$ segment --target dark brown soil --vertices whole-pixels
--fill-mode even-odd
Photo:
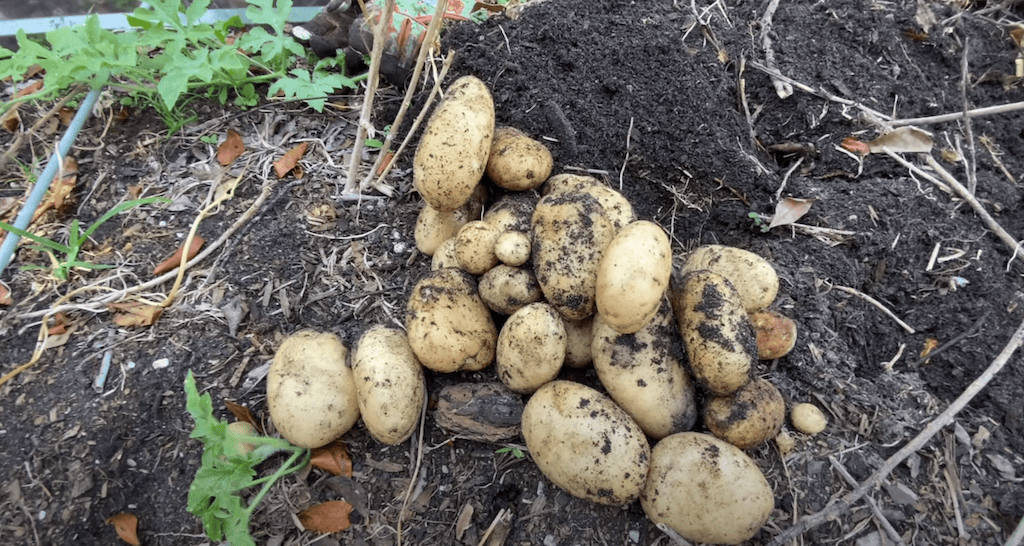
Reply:
[[[1009,24],[1024,20],[1021,6],[928,4],[937,22],[924,33],[915,4],[846,0],[778,5],[769,34],[778,71],[811,88],[780,100],[767,73],[761,28],[767,3],[674,4],[670,1],[550,0],[529,6],[516,20],[496,16],[482,26],[453,26],[443,44],[458,51],[451,77],[474,73],[492,88],[499,120],[547,141],[556,157],[556,172],[587,169],[630,198],[641,218],[657,221],[671,234],[678,256],[700,244],[722,243],[752,250],[771,261],[783,282],[775,307],[797,320],[800,334],[795,351],[756,370],[777,385],[788,403],[813,402],[827,412],[830,427],[817,437],[799,435],[795,451],[783,459],[772,443],[749,451],[776,491],[776,513],[750,544],[761,544],[851,489],[828,461],[832,456],[861,482],[935,417],[989,366],[1024,318],[1024,262],[995,237],[968,204],[878,153],[858,161],[837,148],[850,135],[867,142],[880,133],[853,102],[898,119],[962,112],[961,64],[967,51],[969,108],[1024,101]],[[296,106],[270,105],[239,116],[200,104],[200,123],[165,141],[153,116],[138,111],[125,123],[96,116],[77,141],[81,169],[74,207],[46,223],[50,236],[73,218],[89,223],[120,200],[132,185],[177,199],[177,206],[133,211],[99,230],[87,259],[123,265],[114,289],[147,281],[150,269],[179,244],[210,188],[213,148],[198,139],[234,128],[247,140],[247,177],[234,199],[199,227],[205,240],[214,241],[254,202],[275,158],[301,140],[312,140],[301,183],[273,180],[270,199],[224,249],[193,269],[178,300],[152,328],[118,329],[90,291],[74,297],[67,315],[79,326],[67,342],[0,389],[0,544],[110,544],[117,540],[105,518],[122,511],[139,515],[145,545],[209,544],[184,502],[202,452],[185,409],[182,382],[190,369],[224,416],[223,400],[234,400],[265,416],[264,384],[249,384],[245,375],[267,362],[283,337],[304,327],[337,332],[350,346],[371,324],[402,324],[406,296],[430,265],[412,243],[412,227],[422,202],[412,190],[408,157],[392,178],[395,197],[358,202],[339,200],[357,112],[319,114]],[[403,520],[403,544],[476,544],[501,509],[512,513],[506,545],[667,544],[672,542],[646,519],[638,503],[608,508],[570,497],[544,478],[529,459],[495,451],[504,445],[469,441],[442,431],[428,411],[423,436],[391,448],[375,442],[361,424],[343,437],[355,464],[354,480],[365,489],[365,510],[334,538],[345,544],[394,544],[402,501],[423,446],[410,516]],[[948,427],[892,473],[872,497],[907,544],[1002,544],[1024,514],[1024,369],[1017,355]],[[1011,112],[972,119],[970,141],[962,121],[920,125],[934,135],[934,156],[958,146],[977,172],[977,198],[1013,236],[1024,237],[1019,181],[1024,177],[1024,114]],[[30,360],[41,315],[70,289],[108,278],[109,272],[87,273],[64,286],[12,266],[0,278],[12,291],[15,304],[0,309],[0,372]],[[257,543],[307,544],[314,536],[297,531],[290,515],[316,501],[338,498],[315,471],[306,479],[288,478],[253,520]],[[802,544],[879,544],[877,519],[859,502],[835,521],[804,533]],[[772,214],[780,196],[816,200],[799,223],[824,229],[777,227],[765,233],[748,213]],[[491,369],[471,374],[429,375],[429,392],[460,381],[493,381],[496,373]],[[913,328],[910,334],[876,307],[838,287],[848,287],[872,296]],[[115,362],[104,390],[94,393],[91,383],[106,350]],[[45,156],[54,136],[40,135],[19,156],[24,163]],[[7,167],[0,198],[21,196],[26,185]],[[379,128],[389,123],[399,95],[384,90]],[[457,517],[467,504],[475,510],[462,540],[455,539]],[[248,309],[236,332],[227,319],[234,301]],[[959,181],[968,180],[963,162],[938,159]],[[952,346],[926,360],[919,356],[930,340]],[[568,378],[597,385],[592,370],[562,372]],[[15,264],[44,263],[46,258],[22,249]],[[49,106],[23,108],[26,124]],[[171,288],[163,285],[144,296],[158,302]]]

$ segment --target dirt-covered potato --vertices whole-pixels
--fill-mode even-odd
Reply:
[[[574,368],[583,368],[591,364],[593,360],[592,355],[592,336],[593,316],[581,321],[571,321],[563,317],[563,322],[566,332],[567,337],[565,365]]]
[[[749,313],[751,322],[754,327],[758,352],[758,358],[762,360],[771,360],[783,357],[791,351],[795,346],[797,334],[796,322],[776,311],[763,309]]]
[[[523,307],[510,316],[499,333],[496,352],[496,369],[498,377],[507,388],[520,393],[530,393],[556,378],[564,360],[566,351],[566,335],[561,316],[548,303],[538,302]]]
[[[780,431],[785,418],[785,403],[777,388],[770,381],[763,379],[755,379],[729,396],[712,397],[704,403],[704,423],[714,435],[742,449],[747,449],[760,444],[776,436]]]
[[[543,294],[533,272],[528,269],[514,267],[501,264],[488,271],[480,278],[479,287],[480,297],[491,310],[504,315],[511,315],[524,306],[543,300]]]
[[[538,200],[531,191],[522,193],[510,193],[501,197],[487,209],[483,216],[483,220],[492,225],[500,232],[516,231],[524,233],[530,233],[532,216]]]
[[[547,196],[540,200],[532,217],[532,259],[536,276],[547,301],[560,313],[571,320],[582,320],[592,315],[595,307],[597,276],[599,266],[605,250],[614,235],[614,230],[603,209],[594,197],[572,192]]]
[[[491,224],[478,220],[467,223],[461,228],[456,236],[455,251],[459,266],[465,271],[474,275],[481,275],[498,264],[499,260],[495,254],[495,244],[500,233]]]
[[[468,200],[484,174],[493,136],[495,119],[493,99],[485,84],[475,76],[463,76],[450,85],[443,101],[429,118],[413,160],[413,180],[415,188],[429,205],[440,211],[452,211],[458,209]]]
[[[434,253],[431,262],[431,270],[437,270],[443,268],[458,268],[460,267],[456,252],[456,239],[452,237],[441,243]]]
[[[352,427],[360,416],[355,384],[352,372],[347,363],[348,350],[336,334],[302,330],[286,338],[276,352],[267,376],[267,403],[272,422],[282,436],[296,446],[310,448],[320,447],[340,437]]]
[[[500,234],[496,240],[494,248],[495,256],[504,264],[516,267],[520,266],[526,263],[529,259],[531,251],[531,243],[529,235],[525,233],[517,231],[507,231]]]
[[[702,270],[712,271],[728,279],[739,293],[745,309],[750,312],[766,308],[775,300],[779,286],[779,280],[775,269],[764,259],[750,251],[721,245],[706,245],[697,248],[688,256],[683,268],[683,272]]]
[[[797,430],[805,434],[813,435],[822,432],[827,426],[827,419],[821,410],[815,405],[808,403],[801,403],[796,405],[792,408],[790,417],[793,425]]]
[[[596,178],[590,176],[562,173],[557,175],[551,176],[543,186],[543,195],[546,196],[576,191],[591,186],[602,185],[601,181]]]
[[[498,186],[513,191],[524,191],[538,188],[550,175],[553,165],[553,158],[547,147],[539,141],[533,139],[521,131],[512,127],[502,126],[495,129],[485,174]]]
[[[608,397],[589,387],[574,382],[557,380],[542,386],[528,401],[522,415],[522,433],[531,456],[545,477],[571,495],[602,504],[619,505],[631,502],[639,496],[647,478],[650,456],[648,440],[638,425]]]
[[[621,193],[602,184],[581,187],[578,192],[590,194],[595,197],[604,209],[616,232],[631,223],[635,221],[635,214],[631,204]]]
[[[476,281],[465,272],[452,268],[443,268],[431,272],[415,285],[407,305],[406,328],[410,345],[415,355],[424,366],[438,372],[474,371],[485,368],[494,360],[495,348],[498,333],[488,308],[478,294]]]
[[[604,323],[621,333],[633,333],[644,327],[657,311],[670,282],[672,270],[672,249],[668,237],[659,225],[648,221],[636,221],[619,230],[604,252],[597,275],[596,296],[597,311]]]
[[[656,314],[645,326],[635,333],[621,334],[608,324],[600,313],[594,316],[592,352],[594,366],[600,381],[614,401],[636,421],[648,436],[657,439],[676,433],[691,430],[697,416],[696,397],[693,382],[684,367],[682,342],[668,299],[663,298]]]
[[[730,394],[749,382],[751,369],[755,361],[757,350],[753,328],[736,290],[729,281],[720,275],[706,270],[698,270],[684,275],[674,303],[692,374],[699,384],[716,395]]]
[[[365,332],[358,341],[353,355],[352,368],[360,411],[363,421],[371,435],[380,442],[391,445],[403,442],[411,435],[416,426],[425,398],[425,381],[422,367],[412,351],[405,333],[400,330],[379,326],[375,326]]]
[[[483,185],[478,185],[472,196],[465,204],[454,211],[446,212],[439,211],[425,203],[418,216],[414,230],[414,240],[419,251],[426,255],[432,256],[440,244],[456,235],[461,227],[470,221],[479,218],[482,212],[483,202],[486,197],[486,191]]]
[[[764,525],[774,508],[773,493],[765,477],[755,463],[737,447],[709,435],[689,432],[668,436],[657,443],[652,451],[650,469],[646,485],[640,499],[642,508],[652,522],[666,524],[688,541],[712,544],[738,544],[752,538]]]

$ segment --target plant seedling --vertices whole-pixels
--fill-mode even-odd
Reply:
[[[519,448],[515,446],[505,446],[495,451],[495,454],[511,453],[513,457],[517,459],[521,459],[525,457],[524,452]]]
[[[747,214],[754,222],[757,227],[759,227],[762,232],[765,233],[769,231],[770,227],[768,224],[763,221],[759,213],[755,212],[751,212]]]

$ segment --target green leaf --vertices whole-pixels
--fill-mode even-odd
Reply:
[[[66,254],[72,252],[71,248],[44,237],[32,233],[1,221],[0,222],[0,229],[13,233],[21,237],[26,238],[48,249]]]
[[[185,11],[185,15],[188,26],[193,26],[206,12],[210,4],[210,0],[194,0]]]

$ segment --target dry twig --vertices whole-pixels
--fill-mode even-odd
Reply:
[[[897,545],[904,546],[905,544],[899,534],[893,527],[881,511],[876,502],[870,497],[866,497],[865,500],[877,520],[887,534]],[[856,488],[858,485],[857,481],[835,457],[829,455],[829,460],[833,467],[843,478],[850,486]]]
[[[900,325],[904,329],[909,333],[912,334],[916,333],[914,328],[913,328],[899,318],[891,311],[874,298],[864,293],[849,287],[838,285],[833,286],[838,289],[859,297],[875,306],[884,312]]]

